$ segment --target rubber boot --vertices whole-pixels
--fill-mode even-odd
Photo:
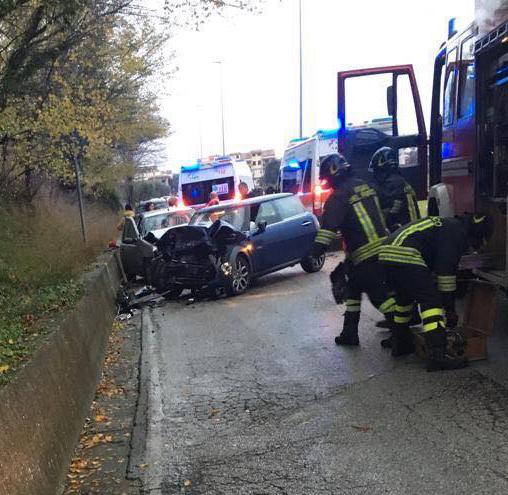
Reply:
[[[394,320],[393,322],[394,314],[395,313],[387,313],[389,314],[385,314],[385,321],[388,329],[392,330],[394,326]],[[380,343],[383,348],[391,348],[392,346],[392,335],[390,332],[390,336],[382,340],[381,341]]]
[[[427,371],[432,372],[434,371],[458,369],[466,367],[468,364],[467,358],[461,357],[456,357],[452,356],[447,353],[447,341],[445,329],[441,328],[439,329],[424,333],[424,335],[427,351]]]
[[[413,353],[415,350],[413,335],[408,325],[394,325],[394,328],[392,332],[392,353],[391,351],[392,357],[398,357]]]
[[[342,332],[339,336],[335,337],[335,344],[343,346],[359,346],[358,330],[358,326],[360,317],[360,312],[350,312],[346,311],[344,318],[344,323]]]
[[[390,336],[382,340],[381,341],[380,343],[382,348],[392,348],[393,341],[392,336],[391,334]]]

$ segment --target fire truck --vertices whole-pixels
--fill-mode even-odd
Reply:
[[[398,150],[401,172],[412,185],[421,199],[428,198],[428,214],[450,216],[467,212],[485,211],[491,214],[495,223],[495,233],[489,244],[486,255],[470,259],[470,266],[476,274],[506,289],[508,285],[507,199],[508,193],[508,0],[476,0],[475,21],[460,33],[455,31],[452,21],[449,27],[449,36],[435,56],[431,106],[430,133],[428,138],[419,93],[413,67],[406,65],[338,72],[338,149],[362,170],[375,150],[382,146],[390,146]],[[353,138],[347,130],[346,122],[370,112],[379,114],[382,110],[391,118],[391,127],[381,132],[368,128],[357,131]]]

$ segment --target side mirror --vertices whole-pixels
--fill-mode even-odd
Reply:
[[[395,112],[394,90],[394,89],[392,85],[389,85],[386,90],[387,110],[389,116],[394,116]]]
[[[258,231],[258,233],[262,233],[262,232],[266,231],[267,223],[267,221],[262,221],[257,223]]]

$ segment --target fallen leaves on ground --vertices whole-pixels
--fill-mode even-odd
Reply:
[[[94,435],[81,437],[81,444],[84,449],[89,449],[101,444],[113,442],[113,435],[107,435],[100,433]]]
[[[124,392],[123,388],[117,385],[113,379],[103,378],[100,383],[97,389],[97,393],[111,397],[117,395],[123,394]]]
[[[97,414],[94,419],[95,419],[96,422],[99,423],[107,422],[109,420],[108,416],[101,414]]]

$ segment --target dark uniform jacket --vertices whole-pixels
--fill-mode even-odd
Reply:
[[[411,185],[398,173],[394,172],[389,175],[384,181],[379,183],[376,187],[387,226],[390,230],[394,230],[394,227],[405,225],[420,218],[420,214],[416,195]]]
[[[387,234],[379,200],[376,191],[367,183],[360,179],[352,177],[346,177],[339,187],[328,198],[324,206],[321,228],[318,232],[315,242],[319,244],[329,245],[335,237],[337,231],[341,232],[346,245],[346,252],[355,265],[377,255],[379,249]]]
[[[410,265],[425,267],[437,275],[438,290],[442,292],[454,292],[456,288],[456,274],[461,257],[468,250],[467,226],[461,219],[455,218],[429,217],[409,224],[392,233],[380,248],[379,253],[379,261],[384,264],[393,264],[401,266]]]

